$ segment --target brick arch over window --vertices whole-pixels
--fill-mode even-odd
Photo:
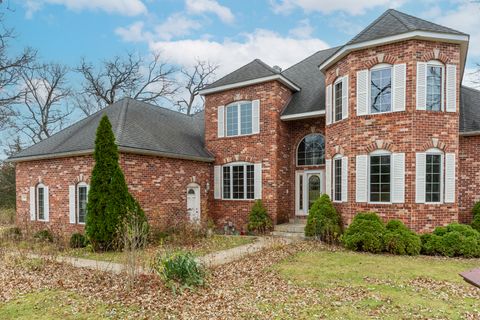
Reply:
[[[382,63],[394,65],[397,59],[397,58],[391,55],[385,54],[378,54],[373,58],[364,62],[364,64],[367,69],[371,69],[373,67],[378,64],[382,64]]]
[[[432,138],[432,139],[425,143],[422,147],[425,151],[433,148],[438,149],[444,152],[448,151],[447,150],[447,144],[443,142],[437,138]]]
[[[423,55],[420,61],[427,62],[433,60],[437,60],[443,63],[443,64],[447,64],[450,60],[450,58],[446,55],[443,53],[441,53],[438,49],[426,53]]]
[[[394,152],[395,150],[394,146],[392,143],[384,141],[385,140],[378,140],[374,142],[368,145],[367,145],[365,149],[367,153],[370,153],[376,150],[386,150],[390,152]]]
[[[235,155],[231,157],[228,157],[221,159],[221,163],[224,164],[226,164],[234,162],[245,162],[254,163],[256,162],[254,158],[254,157],[249,156],[241,154],[237,155]]]

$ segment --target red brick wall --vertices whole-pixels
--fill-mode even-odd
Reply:
[[[471,210],[474,204],[478,201],[480,201],[480,135],[475,136],[460,136],[459,164],[460,168],[459,183],[459,220],[463,223],[470,223],[472,218]]]
[[[205,117],[206,147],[215,157],[215,164],[219,165],[239,161],[247,161],[253,163],[262,162],[262,170],[263,174],[262,181],[262,200],[274,222],[287,221],[290,214],[291,177],[290,154],[291,145],[288,126],[280,120],[280,114],[291,96],[291,91],[276,80],[247,87],[207,95],[205,103]],[[255,100],[260,99],[260,133],[247,136],[217,138],[217,107],[241,100]],[[211,208],[219,226],[231,221],[239,229],[244,230],[248,214],[253,204],[254,200],[215,200]]]
[[[416,111],[416,61],[428,61],[433,57],[435,48],[440,51],[439,57],[444,62],[457,65],[457,79],[460,79],[460,50],[458,45],[426,41],[411,40],[362,50],[351,53],[327,70],[326,75],[326,85],[333,83],[338,76],[349,75],[349,118],[326,127],[327,142],[327,157],[331,158],[337,153],[335,148],[342,148],[345,155],[349,157],[349,188],[348,203],[337,206],[343,217],[345,223],[350,223],[354,215],[359,211],[370,210],[378,212],[385,220],[395,218],[400,219],[416,231],[427,231],[438,225],[443,225],[458,219],[458,200],[455,204],[427,205],[415,204],[415,152],[423,152],[433,146],[432,138],[438,139],[446,152],[455,152],[458,160],[458,133],[459,113]],[[393,152],[405,152],[406,158],[405,204],[378,204],[356,203],[355,194],[355,155],[366,154],[377,148],[376,143]],[[406,111],[363,116],[356,116],[356,71],[368,69],[380,62],[378,58],[379,53],[384,55],[383,63],[406,63],[407,68],[406,83]]]
[[[75,184],[80,180],[89,183],[94,162],[92,156],[76,156],[78,157],[60,158],[16,163],[17,223],[25,228],[42,229],[50,229],[57,234],[66,234],[83,231],[83,225],[69,224],[69,197],[68,186]],[[152,226],[165,227],[169,225],[177,218],[184,218],[186,214],[186,191],[187,185],[193,182],[200,186],[201,198],[201,216],[204,220],[208,215],[208,195],[205,189],[210,178],[211,165],[207,163],[186,160],[131,154],[121,154],[120,161],[130,191],[140,203],[145,212]],[[29,206],[29,188],[36,185],[40,181],[49,188],[50,216],[49,222],[30,221]]]

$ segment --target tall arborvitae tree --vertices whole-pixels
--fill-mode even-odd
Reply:
[[[129,215],[133,215],[142,220],[146,221],[145,215],[138,203],[129,192],[124,175],[119,164],[119,154],[112,128],[107,116],[105,114],[101,120],[96,133],[94,156],[95,164],[92,173],[90,189],[88,196],[86,230],[86,235],[94,247],[101,250],[117,249],[120,244],[121,240],[124,223],[129,221]]]

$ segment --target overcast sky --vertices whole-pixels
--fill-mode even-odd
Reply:
[[[77,65],[82,57],[95,63],[109,57],[129,51],[145,54],[160,50],[166,60],[179,65],[190,65],[197,59],[208,60],[220,64],[219,77],[256,58],[260,58],[269,65],[278,65],[284,69],[318,50],[343,44],[364,28],[387,9],[392,8],[471,34],[464,84],[469,84],[468,77],[475,69],[475,63],[480,63],[480,1],[468,0],[463,1],[355,0],[235,0],[226,1],[208,0],[3,0],[2,10],[5,14],[7,26],[15,28],[18,37],[14,45],[17,50],[27,45],[38,49],[42,60],[59,62],[73,67]]]

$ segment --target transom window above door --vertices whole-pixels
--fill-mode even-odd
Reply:
[[[226,106],[226,136],[234,136],[252,134],[252,102],[239,102]]]
[[[388,65],[386,66],[380,65],[372,69],[370,73],[370,89],[371,107],[370,113],[379,113],[388,112],[392,111],[392,96],[391,92],[392,84],[392,67]]]
[[[303,138],[298,147],[297,152],[297,166],[306,166],[325,165],[325,141],[323,135],[319,134],[310,134]]]

